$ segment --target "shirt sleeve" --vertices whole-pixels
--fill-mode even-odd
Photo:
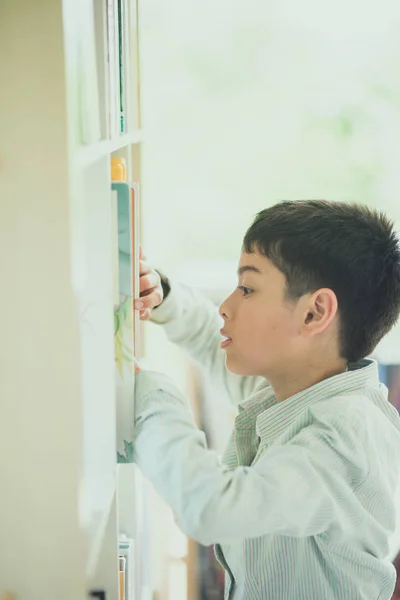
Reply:
[[[211,378],[213,382],[229,399],[235,406],[241,401],[249,396],[259,387],[266,384],[265,378],[257,377],[244,377],[233,374],[228,371],[225,364],[225,352],[220,347],[222,338],[219,332],[223,325],[223,321],[218,312],[218,308],[207,298],[199,292],[179,282],[170,282],[171,290],[165,301],[152,312],[151,321],[163,325],[169,340],[187,351],[191,357],[202,365]]]
[[[195,425],[188,403],[164,375],[143,371],[137,378],[137,411],[134,444],[135,460],[144,473],[152,482],[156,489],[171,507],[180,526],[187,535],[202,544],[227,543],[236,539],[257,537],[267,534],[277,534],[300,537],[317,535],[333,527],[338,531],[347,531],[357,527],[359,519],[353,516],[361,512],[355,508],[356,499],[349,481],[354,477],[353,465],[348,465],[349,450],[341,433],[325,424],[320,428],[306,427],[290,443],[273,447],[253,467],[240,466],[231,471],[223,464],[215,452],[207,448],[205,436]]]

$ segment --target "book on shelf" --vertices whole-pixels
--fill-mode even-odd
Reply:
[[[128,116],[129,88],[131,81],[129,49],[130,21],[131,8],[128,0],[83,0],[87,12],[90,3],[92,12],[89,27],[88,18],[84,20],[86,24],[81,33],[82,45],[77,62],[81,75],[79,81],[80,106],[82,115],[80,121],[82,132],[81,139],[85,143],[99,139],[113,139],[128,132],[129,120]],[[96,132],[93,125],[96,121]],[[94,112],[90,113],[92,107]]]
[[[111,210],[112,220],[111,224],[112,230],[112,240],[113,262],[113,299],[114,309],[117,309],[119,304],[120,295],[119,276],[119,255],[118,232],[118,192],[115,190],[111,190]]]
[[[132,0],[129,3],[129,19],[127,19],[127,25],[129,23],[130,30],[132,34],[128,36],[128,43],[126,47],[128,50],[128,66],[130,78],[130,84],[127,88],[127,106],[129,109],[128,119],[129,117],[129,126],[132,130],[140,128],[140,77],[139,73],[140,69],[139,58],[139,46],[138,23],[138,0]]]
[[[77,24],[78,28],[78,32],[76,40],[76,86],[78,109],[78,136],[81,143],[88,144],[95,142],[101,139],[101,126],[99,102],[99,94],[96,49],[95,20],[93,2],[90,0],[82,0],[79,11]]]
[[[138,182],[132,182],[130,187],[132,212],[131,213],[131,224],[133,235],[133,258],[131,266],[132,268],[133,286],[134,298],[138,298],[140,294],[139,256],[140,248],[140,187]],[[134,311],[133,336],[134,349],[136,358],[140,358],[140,333],[141,329],[140,314],[138,311]]]
[[[107,61],[106,73],[108,74],[108,87],[107,91],[108,103],[108,113],[107,117],[109,133],[109,137],[113,138],[117,136],[118,132],[117,111],[117,102],[119,81],[118,78],[118,64],[116,52],[115,18],[115,0],[106,0],[106,34],[105,39],[107,47],[106,51]]]
[[[113,138],[128,132],[127,107],[127,93],[129,77],[128,60],[128,37],[126,33],[128,25],[128,11],[127,0],[105,0],[105,2],[99,2],[97,10],[103,12],[98,17],[96,23],[96,34],[99,46],[103,45],[103,48],[98,50],[98,61],[103,63],[100,69],[102,74],[105,73],[104,83],[106,89],[104,89],[102,78],[99,85],[103,93],[104,102],[100,105],[106,110],[104,117],[107,127],[108,137]]]
[[[136,592],[136,586],[140,586],[140,582],[137,576],[135,546],[135,541],[125,535],[121,534],[119,541],[119,558],[124,560],[124,565],[123,583],[121,579],[121,568],[120,571],[120,600],[124,597],[124,600],[135,600]],[[124,587],[124,596],[121,596],[121,590],[122,584]]]
[[[126,114],[127,100],[126,93],[127,85],[127,71],[126,66],[127,50],[126,46],[127,42],[127,36],[125,35],[126,15],[126,9],[125,0],[117,0],[117,24],[118,58],[119,80],[118,100],[119,102],[119,133],[123,134],[127,132]]]
[[[108,139],[113,136],[111,135],[109,118],[111,94],[110,95],[111,81],[111,73],[109,73],[108,37],[108,6],[102,1],[97,0],[93,1],[94,13],[95,40],[96,54],[97,76],[101,138]]]
[[[126,557],[120,555],[118,560],[119,568],[119,600],[130,600],[127,594],[126,585]]]
[[[123,180],[117,181],[113,180],[111,185],[113,193],[117,193],[118,251],[118,303],[114,309],[115,355],[116,366],[117,430],[117,452],[118,462],[133,462],[132,449],[132,424],[134,420],[134,408],[133,404],[134,388],[134,360],[135,344],[138,344],[138,312],[133,309],[133,299],[139,295],[138,210],[139,203],[138,196],[138,187]],[[115,176],[120,172],[124,177],[124,165],[121,159],[113,159],[112,172]],[[122,168],[117,170],[118,160]]]

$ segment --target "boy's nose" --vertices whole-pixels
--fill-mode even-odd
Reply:
[[[229,319],[230,317],[230,310],[228,305],[228,301],[230,297],[230,296],[224,300],[221,304],[219,308],[219,313],[221,317],[225,320]]]

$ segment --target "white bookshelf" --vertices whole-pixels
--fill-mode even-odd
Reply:
[[[114,121],[108,117],[115,104],[109,91],[107,41],[106,0],[43,0],[31,3],[17,0],[2,4],[0,11],[0,72],[3,83],[0,98],[0,214],[1,261],[0,414],[0,592],[11,591],[18,600],[78,600],[87,598],[89,589],[105,589],[107,600],[119,599],[118,538],[121,532],[139,540],[143,521],[142,480],[134,465],[117,465],[115,353],[114,348],[112,234],[110,159],[116,156],[126,159],[128,181],[140,181],[140,149],[143,136],[140,128],[137,0],[124,0],[125,130],[118,132],[119,114]],[[144,591],[137,583],[136,600],[150,598],[149,584]],[[137,547],[138,563],[146,559]]]
[[[79,148],[76,160],[76,169],[83,169],[104,157],[108,157],[113,153],[117,152],[121,154],[120,150],[128,148],[134,144],[139,144],[143,139],[143,135],[140,129],[116,138],[108,140],[103,140],[97,143]]]

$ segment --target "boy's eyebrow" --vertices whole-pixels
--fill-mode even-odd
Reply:
[[[259,274],[261,274],[261,270],[258,268],[252,265],[246,265],[239,267],[237,272],[239,277],[241,275],[245,272],[248,271],[255,272]]]

